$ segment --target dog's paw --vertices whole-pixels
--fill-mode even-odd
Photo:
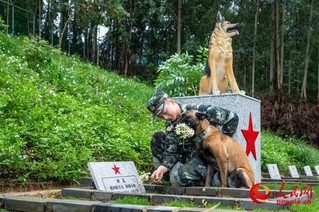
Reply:
[[[213,88],[212,90],[212,94],[215,95],[219,95],[220,94],[220,90],[217,88]]]
[[[245,91],[241,90],[237,92],[240,93],[238,94],[245,95]]]

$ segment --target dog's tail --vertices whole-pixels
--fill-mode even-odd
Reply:
[[[208,64],[208,60],[207,59],[206,64],[204,71],[206,76],[210,77],[211,75],[210,69]]]
[[[241,181],[243,186],[247,188],[251,188],[252,187],[254,183],[254,179],[250,179],[250,178],[245,169],[241,168],[237,168],[236,171],[237,176],[239,177]]]

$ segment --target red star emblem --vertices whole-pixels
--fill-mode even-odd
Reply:
[[[113,168],[112,168],[115,172],[115,174],[121,174],[119,170],[121,168],[118,167],[114,164]]]
[[[247,130],[241,130],[245,138],[247,143],[246,146],[246,151],[247,157],[251,151],[253,155],[255,159],[256,161],[257,159],[256,155],[256,151],[255,142],[257,137],[259,133],[258,131],[254,131],[253,129],[252,116],[250,112],[249,123],[249,125]]]

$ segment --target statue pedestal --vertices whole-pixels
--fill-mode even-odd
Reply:
[[[236,140],[243,146],[247,154],[255,175],[255,183],[261,183],[261,125],[260,100],[247,96],[239,94],[222,94],[220,95],[191,96],[185,97],[181,97],[173,98],[180,104],[202,104],[215,106],[223,108],[234,112],[238,115],[239,119],[238,127],[236,132],[233,137]]]

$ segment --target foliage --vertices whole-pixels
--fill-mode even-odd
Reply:
[[[276,97],[270,96],[263,96],[261,105],[262,115],[262,126],[267,129],[268,129],[285,138],[293,136],[304,139],[315,145],[319,145],[319,133],[318,135],[319,124],[318,120],[319,118],[319,114],[318,105],[296,99],[290,98],[291,99],[285,98],[280,100]]]
[[[158,69],[159,74],[155,82],[156,87],[160,87],[163,89],[168,91],[169,95],[174,96],[186,96],[197,95],[199,91],[199,81],[203,74],[205,64],[207,56],[207,49],[200,47],[197,54],[196,62],[193,56],[186,53],[179,53],[172,55],[169,59],[165,61],[160,65]]]
[[[278,168],[282,174],[289,175],[288,168],[289,165],[295,165],[298,170],[302,170],[305,165],[312,167],[319,164],[319,150],[315,149],[301,140],[297,140],[296,138],[292,137],[288,139],[284,140],[278,137],[273,135],[268,131],[263,131],[262,136],[261,161],[261,168],[263,172],[268,172],[267,164],[277,164]]]
[[[24,182],[30,180],[45,181],[49,180],[64,181],[77,181],[82,177],[88,174],[87,163],[91,161],[107,161],[112,160],[133,161],[138,169],[147,170],[153,165],[149,148],[149,140],[151,133],[162,126],[162,122],[153,122],[144,104],[152,94],[153,89],[131,79],[125,79],[87,64],[83,64],[76,57],[68,58],[42,41],[35,40],[24,37],[16,38],[0,34],[0,147],[0,180],[4,181],[9,179]]]
[[[0,15],[0,32],[7,32],[8,28],[8,24],[7,26]]]

